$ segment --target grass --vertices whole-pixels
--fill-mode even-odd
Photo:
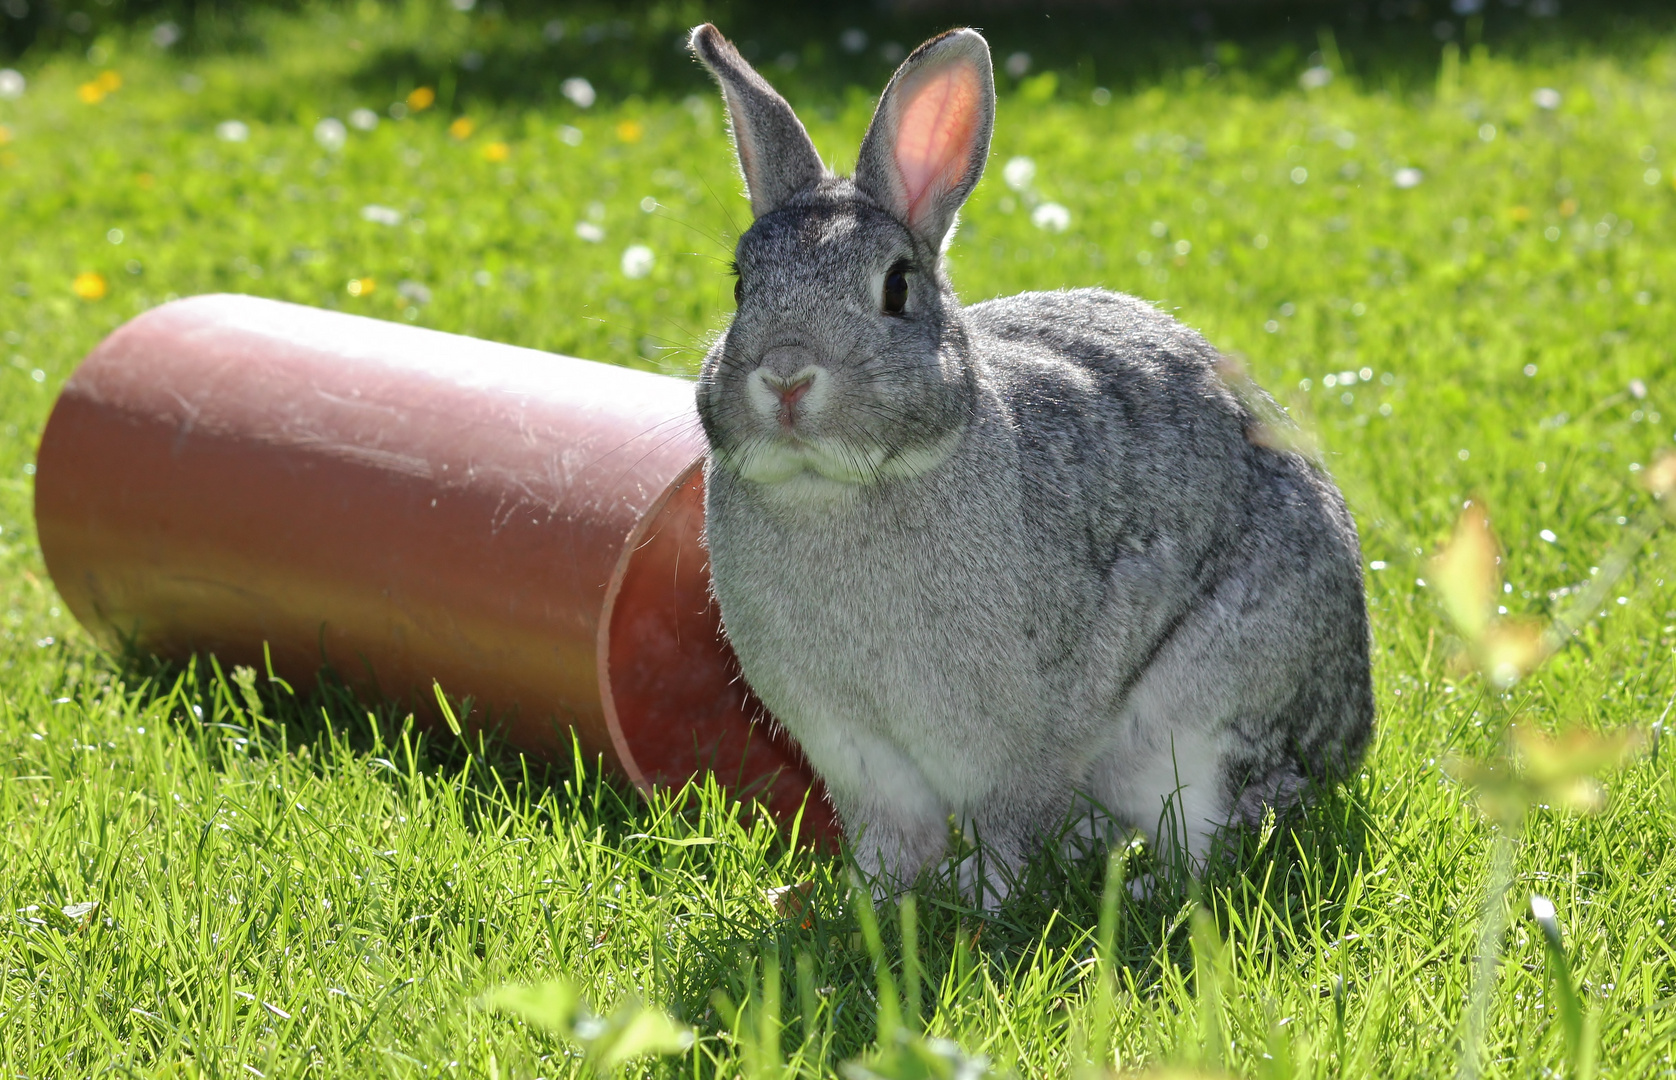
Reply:
[[[1646,732],[1676,694],[1676,590],[1669,537],[1638,530],[1653,510],[1635,482],[1676,430],[1676,140],[1676,24],[1655,18],[1613,35],[1610,20],[1554,29],[1497,8],[1505,36],[1438,46],[1427,23],[1375,37],[1213,40],[1214,75],[1197,52],[1091,99],[1106,64],[1037,44],[1037,70],[1004,81],[993,166],[966,214],[950,263],[964,297],[1096,282],[1157,301],[1235,355],[1315,432],[1359,514],[1375,632],[1380,734],[1360,776],[1304,822],[1263,835],[1191,900],[1110,895],[1101,947],[1105,864],[1043,867],[1040,887],[991,920],[934,893],[917,898],[909,950],[901,910],[853,905],[840,861],[789,847],[710,785],[642,802],[586,762],[528,763],[507,749],[417,730],[390,704],[357,703],[328,681],[294,691],[201,658],[182,672],[102,656],[62,609],[44,572],[30,522],[31,456],[56,388],[104,333],[168,297],[217,290],[250,292],[686,374],[731,307],[725,265],[745,211],[714,96],[698,77],[598,63],[599,102],[579,109],[549,85],[589,61],[588,17],[576,14],[527,98],[454,62],[469,53],[539,56],[540,18],[363,4],[248,17],[241,41],[175,56],[115,27],[91,45],[27,53],[25,95],[0,102],[0,561],[6,598],[0,654],[0,1067],[7,1076],[569,1076],[588,1072],[588,1023],[484,1006],[495,987],[568,976],[602,1012],[648,1000],[697,1032],[690,1051],[630,1062],[634,1074],[828,1073],[864,1054],[878,1075],[952,1075],[958,1062],[892,1030],[890,987],[909,1003],[902,1022],[1025,1076],[1158,1067],[1264,1077],[1441,1076],[1472,1060],[1492,1076],[1676,1075],[1676,779],[1656,742],[1606,778],[1605,808],[1590,816],[1538,805],[1496,831],[1445,762],[1498,756],[1509,722],[1526,731]],[[1589,618],[1567,648],[1504,694],[1462,665],[1427,562],[1470,497],[1492,512],[1509,616]],[[811,40],[785,80],[824,154],[851,161],[883,65],[869,54],[848,90],[834,36]],[[1480,1056],[1462,1053],[1473,976],[1500,948]],[[1495,850],[1509,854],[1506,932],[1479,939]],[[666,47],[693,10],[644,8],[623,32]],[[315,126],[360,106],[384,118],[328,150]],[[807,918],[778,916],[763,889],[811,881]],[[438,103],[395,121],[387,107],[425,84]],[[647,276],[625,277],[622,254],[638,243],[654,253]],[[1554,902],[1553,926],[1524,916],[1533,891]],[[1032,223],[1045,202],[1066,208],[1063,233]],[[1295,81],[1314,62],[1334,76],[1313,90]],[[1002,57],[1034,39],[992,34]]]

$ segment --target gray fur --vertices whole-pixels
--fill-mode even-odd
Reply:
[[[727,104],[737,156],[756,218],[780,206],[790,195],[825,175],[824,167],[805,129],[789,105],[740,55],[712,24],[695,27],[688,42],[691,49],[717,80]]]
[[[736,319],[707,356],[696,392],[708,442],[706,526],[716,598],[748,682],[822,775],[860,859],[887,882],[908,883],[944,856],[950,819],[980,839],[998,878],[987,883],[991,897],[1085,798],[1154,837],[1175,836],[1201,861],[1220,826],[1253,823],[1354,767],[1372,731],[1369,646],[1356,527],[1328,475],[1262,433],[1251,409],[1223,383],[1218,353],[1198,335],[1141,301],[1097,289],[1018,295],[961,308],[942,271],[936,238],[909,230],[881,199],[850,179],[821,175],[761,216],[737,244],[743,294]],[[913,264],[903,314],[880,312],[880,275],[902,258]]]

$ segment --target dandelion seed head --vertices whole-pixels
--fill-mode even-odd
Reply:
[[[1031,216],[1031,220],[1038,228],[1051,232],[1063,232],[1070,226],[1071,216],[1067,208],[1058,203],[1046,202],[1036,207]]]
[[[1299,77],[1299,85],[1306,90],[1315,90],[1326,86],[1332,82],[1334,75],[1330,68],[1320,65],[1316,65],[1305,70]]]
[[[338,152],[343,148],[347,140],[347,129],[343,122],[334,117],[328,117],[318,121],[313,130],[313,136],[317,144],[330,153]]]
[[[588,80],[579,76],[574,76],[564,80],[560,86],[561,94],[579,108],[588,109],[595,103],[597,95],[593,86]]]
[[[1003,179],[1007,186],[1016,192],[1025,192],[1034,181],[1037,171],[1036,164],[1030,157],[1018,156],[1008,160],[1003,168]]]
[[[394,208],[376,204],[369,204],[361,208],[360,215],[366,221],[387,226],[398,226],[405,218],[402,212]]]
[[[624,275],[632,279],[641,279],[651,274],[655,261],[655,256],[651,248],[641,243],[626,248],[621,257],[621,269]]]

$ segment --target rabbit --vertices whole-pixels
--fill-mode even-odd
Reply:
[[[1176,845],[1201,873],[1222,828],[1256,825],[1354,768],[1373,730],[1369,637],[1357,529],[1335,484],[1319,465],[1268,436],[1259,408],[1282,414],[1263,393],[1230,390],[1224,360],[1203,338],[1141,300],[1096,288],[1028,293],[961,306],[941,259],[989,154],[995,102],[990,50],[978,31],[958,28],[927,41],[903,61],[880,97],[851,178],[827,170],[795,113],[712,24],[693,29],[689,46],[720,84],[754,221],[736,242],[736,314],[703,359],[695,401],[706,439],[705,538],[721,621],[749,686],[800,746],[830,795],[855,858],[886,896],[943,864],[957,829],[976,841],[985,869],[960,879],[990,909],[1005,901],[1021,869],[1080,813]]]

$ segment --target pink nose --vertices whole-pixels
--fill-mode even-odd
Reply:
[[[793,385],[776,389],[785,410],[790,411],[802,397],[808,392],[813,382],[813,376],[808,376]]]
[[[763,374],[763,382],[779,398],[778,419],[782,427],[789,429],[794,425],[797,405],[813,386],[816,374],[812,371],[806,371],[789,378],[783,378],[766,373]]]

